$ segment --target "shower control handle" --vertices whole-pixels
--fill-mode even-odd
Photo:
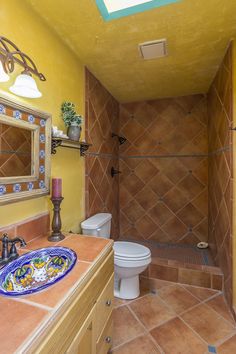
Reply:
[[[116,175],[121,173],[121,171],[117,170],[112,166],[111,169],[111,176],[112,178]]]

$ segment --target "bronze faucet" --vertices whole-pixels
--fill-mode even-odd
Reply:
[[[26,245],[25,239],[18,237],[11,239],[9,237],[6,233],[4,233],[2,238],[0,238],[0,241],[2,241],[2,251],[0,259],[0,266],[3,265],[4,265],[15,259],[19,257],[19,255],[17,251],[16,244],[19,242],[21,247],[25,247]],[[11,245],[11,246],[9,251],[9,244]]]

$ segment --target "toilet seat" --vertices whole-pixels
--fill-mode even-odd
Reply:
[[[150,250],[146,247],[136,243],[130,242],[120,241],[116,241],[118,242],[114,242],[114,247],[113,245],[114,253],[114,261],[116,266],[129,268],[142,266],[147,265],[151,262],[151,254]]]
[[[151,254],[150,250],[146,247],[142,245],[136,243],[123,241],[115,241],[113,247],[115,255],[115,258],[125,260],[140,260],[148,258],[152,255]]]

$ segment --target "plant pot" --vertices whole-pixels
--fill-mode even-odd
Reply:
[[[72,125],[68,127],[67,134],[69,138],[70,139],[75,141],[79,141],[80,139],[81,131],[81,129],[82,131],[81,126],[76,125]]]

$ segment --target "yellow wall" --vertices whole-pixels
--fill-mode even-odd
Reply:
[[[5,83],[0,83],[0,94],[8,95],[9,98],[19,99],[19,101],[27,103],[52,114],[53,124],[65,129],[64,124],[60,117],[60,105],[65,100],[73,101],[76,105],[78,112],[84,114],[84,70],[83,66],[71,51],[67,48],[56,34],[50,30],[37,14],[32,11],[23,1],[15,0],[1,0],[0,16],[1,30],[0,35],[6,37],[14,42],[20,49],[28,54],[35,62],[39,70],[46,76],[47,81],[43,83],[36,79],[38,86],[44,97],[37,99],[22,99],[8,93],[8,88],[12,82]],[[79,226],[79,222],[84,216],[84,159],[81,158],[78,150],[66,149],[59,148],[57,154],[52,157],[52,176],[63,177],[63,194],[65,199],[62,204],[62,212],[63,230],[69,230],[78,231]],[[19,221],[26,218],[51,209],[51,204],[48,197],[42,197],[33,200],[15,203],[0,207],[0,227]],[[11,77],[11,82],[16,77],[15,72]]]

